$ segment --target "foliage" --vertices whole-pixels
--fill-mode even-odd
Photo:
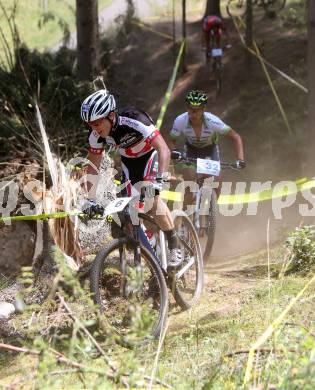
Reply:
[[[14,41],[14,49],[10,50],[10,44],[6,45],[6,65],[0,63],[0,136],[4,142],[4,146],[1,151],[4,156],[17,151],[41,157],[41,147],[38,141],[38,130],[35,115],[35,102],[37,102],[43,115],[45,126],[54,151],[59,152],[61,158],[66,158],[80,152],[85,144],[87,135],[82,124],[79,113],[80,105],[83,98],[93,90],[93,85],[79,83],[76,78],[76,55],[75,51],[62,47],[55,53],[49,52],[41,53],[36,50],[31,50],[19,40],[13,14],[12,18],[8,16],[8,20]],[[102,40],[102,68],[110,68],[110,56],[111,44],[105,36]]]
[[[100,314],[99,308],[94,305],[88,292],[89,286],[69,269],[62,254],[57,251],[55,255],[57,270],[54,275],[42,275],[41,283],[34,285],[30,268],[24,268],[20,281],[25,287],[19,296],[21,313],[14,319],[14,328],[19,334],[12,343],[16,345],[18,340],[21,347],[26,348],[30,356],[26,367],[20,367],[15,379],[21,387],[32,384],[37,388],[56,388],[82,385],[86,388],[92,383],[94,388],[111,388],[115,385],[127,387],[147,382],[135,352],[122,347],[123,341],[108,324],[105,316]],[[140,318],[138,309],[134,305],[135,325],[135,333],[139,327],[143,329],[148,321],[147,317]],[[1,365],[6,366],[12,357],[10,353],[1,351]],[[2,335],[0,326],[0,341]],[[4,342],[9,342],[7,337]]]
[[[315,244],[314,240],[315,230],[315,226],[311,225],[297,228],[289,235],[286,241],[286,248],[290,251],[289,264],[286,273],[301,272],[308,273],[315,264]]]
[[[64,33],[65,29],[72,32],[75,31],[75,10],[76,0],[41,0],[29,2],[24,0],[1,0],[1,2],[9,14],[16,2],[17,4],[17,10],[15,18],[16,23],[19,29],[20,36],[30,49],[46,50],[58,44],[64,37]],[[3,30],[5,36],[10,36],[10,31],[9,26],[5,23],[3,14],[0,11],[0,24]],[[114,0],[98,0],[99,8],[100,11],[109,5]],[[42,6],[46,3],[47,7]],[[0,46],[0,54],[2,48]]]
[[[288,2],[287,6],[285,8],[279,15],[281,19],[284,26],[287,27],[291,27],[296,28],[303,31],[306,31],[306,6],[307,2],[298,0],[293,0]]]

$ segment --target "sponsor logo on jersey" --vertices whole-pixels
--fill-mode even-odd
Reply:
[[[135,135],[126,134],[128,135],[124,136],[120,142],[120,147],[127,147],[137,141],[137,136]]]
[[[123,125],[127,125],[133,128],[138,128],[140,123],[137,121],[126,117],[122,117],[121,120],[121,124]]]

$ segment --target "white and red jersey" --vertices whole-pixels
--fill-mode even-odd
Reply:
[[[102,139],[96,131],[92,130],[89,135],[89,150],[91,153],[98,154],[102,153],[104,143],[117,147],[121,156],[128,158],[138,158],[145,155],[153,150],[151,143],[160,133],[147,113],[131,106],[122,111],[117,115],[116,122],[109,136]]]

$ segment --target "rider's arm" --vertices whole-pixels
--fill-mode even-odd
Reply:
[[[235,130],[231,129],[225,135],[233,141],[235,151],[237,155],[237,159],[242,160],[244,160],[244,151],[242,139],[241,137]]]
[[[177,141],[177,140],[178,139],[174,138],[169,137],[168,140],[169,149],[172,150],[176,149]]]
[[[86,165],[86,171],[87,175],[85,183],[82,185],[87,193],[87,197],[90,199],[94,199],[96,194],[96,190],[97,186],[99,169],[102,158],[103,148],[103,143],[100,139],[99,135],[96,131],[92,130],[89,134],[88,140],[89,144],[88,154],[87,159],[92,163]]]
[[[182,131],[183,123],[183,115],[179,115],[174,121],[172,129],[169,134],[168,139],[168,143],[170,147],[171,150],[173,150],[176,146],[178,142],[176,142],[180,139]]]
[[[96,195],[97,184],[99,179],[98,174],[99,176],[99,168],[101,163],[102,157],[102,153],[100,154],[101,153],[96,154],[89,151],[87,157],[91,164],[87,164],[86,171],[87,174],[86,187],[85,189],[87,193],[87,197],[90,199],[94,199]]]
[[[151,143],[152,147],[157,150],[158,156],[158,172],[161,173],[168,171],[169,166],[170,162],[170,154],[171,156],[170,150],[166,143],[164,139],[161,135],[158,135]]]

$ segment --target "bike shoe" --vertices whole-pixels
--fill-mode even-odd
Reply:
[[[179,248],[175,248],[170,250],[170,254],[168,262],[168,267],[171,268],[175,268],[179,267],[182,263],[183,259],[182,258],[182,252]]]

